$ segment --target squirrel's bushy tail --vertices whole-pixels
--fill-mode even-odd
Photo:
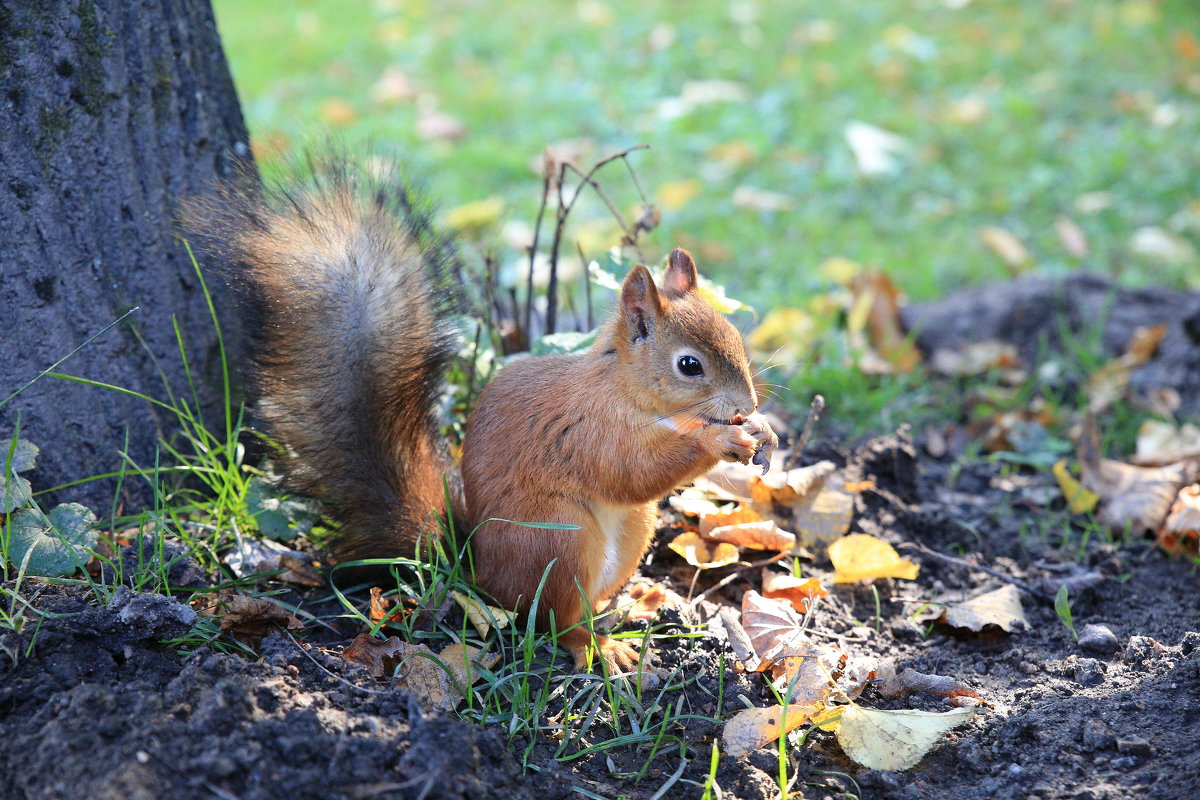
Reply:
[[[305,174],[265,187],[252,178],[223,187],[215,197],[191,204],[184,213],[185,225],[218,260],[245,297],[260,415],[270,436],[282,447],[285,472],[293,489],[326,501],[327,511],[343,528],[333,547],[338,559],[414,555],[414,545],[437,533],[437,514],[446,510],[448,480],[452,505],[458,505],[459,489],[440,429],[444,374],[457,348],[452,319],[461,302],[461,265],[452,243],[434,232],[426,215],[418,210],[396,167],[376,165],[368,174],[340,156],[309,164]]]

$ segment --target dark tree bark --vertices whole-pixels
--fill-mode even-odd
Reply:
[[[213,423],[220,419],[220,371],[215,334],[198,280],[173,227],[177,204],[230,170],[236,155],[248,152],[246,132],[208,0],[0,0],[0,379],[0,400],[135,306],[140,309],[66,362],[60,370],[164,399],[155,358],[179,392],[188,392],[171,320],[175,315],[184,337],[200,400]],[[141,466],[153,467],[157,439],[172,437],[175,419],[135,397],[46,377],[0,409],[0,434],[6,439],[20,418],[21,433],[42,448],[37,471],[31,474],[36,490],[116,470],[128,435],[128,452]],[[113,483],[107,480],[63,491],[64,498],[86,502],[103,515],[113,499]],[[210,280],[235,375],[238,329],[223,287]],[[145,481],[127,480],[129,499],[145,502]]]

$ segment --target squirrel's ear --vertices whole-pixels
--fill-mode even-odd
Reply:
[[[681,295],[695,290],[697,285],[697,272],[694,260],[688,252],[681,248],[675,248],[668,257],[668,267],[664,279],[664,290],[670,296]]]
[[[657,289],[649,272],[645,266],[639,265],[631,270],[624,280],[621,291],[621,309],[622,315],[628,323],[633,341],[648,338],[653,323],[663,315],[664,311]]]

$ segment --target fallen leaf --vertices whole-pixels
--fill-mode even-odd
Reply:
[[[231,589],[224,589],[212,595],[199,595],[191,602],[194,609],[203,614],[219,618],[218,623],[221,629],[228,631],[237,639],[256,649],[262,638],[272,629],[281,628],[290,631],[303,630],[304,626],[300,620],[276,602],[267,598],[254,598],[237,594]]]
[[[381,678],[391,675],[405,654],[409,652],[409,645],[393,635],[382,640],[365,633],[355,638],[341,653],[344,659],[364,665],[372,677]]]
[[[882,696],[889,699],[916,692],[936,695],[949,698],[968,697],[984,702],[975,691],[951,677],[921,673],[909,667],[897,674],[892,674],[878,684],[879,691]]]
[[[457,604],[461,607],[469,621],[482,639],[486,639],[493,628],[504,629],[516,619],[516,612],[485,604],[473,597],[457,591],[452,590],[450,594]]]
[[[1014,274],[1022,271],[1031,263],[1032,258],[1028,250],[1022,241],[1006,229],[994,226],[986,226],[980,230],[979,237],[984,246],[1000,259]]]
[[[393,622],[400,622],[406,617],[405,613],[399,608],[393,611],[393,604],[383,598],[383,589],[379,587],[370,587],[370,601],[368,617],[372,624],[376,624],[382,621]]]
[[[635,584],[628,590],[627,597],[633,604],[623,611],[628,619],[636,621],[650,621],[656,616],[659,609],[663,607],[681,607],[684,603],[683,598],[671,589],[661,584]],[[618,605],[626,605],[619,602]]]
[[[730,525],[726,525],[711,529],[707,534],[702,533],[701,537],[709,541],[729,543],[735,546],[761,550],[790,551],[796,546],[796,536],[779,528],[775,521],[746,522]]]
[[[833,462],[825,460],[806,467],[754,476],[749,482],[750,495],[755,505],[769,508],[772,504],[789,505],[806,496],[815,488],[822,485],[828,477],[836,472],[836,466]]]
[[[1080,227],[1067,216],[1059,216],[1055,222],[1055,230],[1064,248],[1071,257],[1078,259],[1083,259],[1089,254],[1089,248],[1086,236]]]
[[[714,514],[701,514],[699,520],[699,532],[703,537],[707,537],[709,533],[715,529],[727,526],[734,526],[746,523],[759,523],[764,521],[762,516],[750,506],[744,505],[739,505],[726,510],[722,510]]]
[[[1156,544],[1169,554],[1196,557],[1200,551],[1200,485],[1190,485],[1180,491],[1156,537]]]
[[[876,126],[858,121],[852,121],[845,126],[844,137],[852,153],[859,172],[865,177],[883,176],[897,172],[903,164],[903,158],[911,149],[909,142],[902,137]]]
[[[738,712],[726,722],[722,732],[722,754],[728,758],[740,759],[769,743],[773,742],[810,719],[825,708],[822,703],[812,704],[793,704],[785,707],[780,705],[764,708],[751,708]]]
[[[916,765],[942,737],[946,732],[968,720],[975,712],[975,708],[961,708],[942,713],[907,710],[868,710],[852,704],[844,709],[837,731],[837,738],[845,753],[857,763],[870,769],[897,771],[907,770]]]
[[[668,500],[668,504],[679,513],[697,517],[714,516],[722,513],[722,506],[716,502],[710,492],[694,488],[681,490],[677,495],[671,496]]]
[[[447,646],[437,655],[449,670],[454,681],[455,687],[464,698],[477,677],[476,668],[489,669],[497,663],[500,657],[498,653],[482,655],[482,649],[460,643],[456,643]]]
[[[365,665],[370,676],[380,679],[395,677],[395,685],[412,691],[425,711],[452,711],[463,697],[450,677],[449,665],[443,663],[425,644],[410,644],[394,636],[379,640],[367,634],[361,634],[342,652],[343,658]]]
[[[752,502],[751,487],[752,481],[761,477],[761,468],[754,465],[747,465],[735,462],[720,462],[713,469],[693,482],[693,489],[702,496],[715,498],[721,502],[733,501]]]
[[[889,367],[888,372],[907,373],[915,369],[922,362],[922,356],[914,341],[904,332],[900,316],[900,296],[889,276],[881,270],[867,270],[856,276],[851,283],[851,292],[853,296],[853,307],[847,321],[848,332],[852,335],[861,331],[865,332],[871,350],[883,359]]]
[[[750,636],[738,619],[737,614],[732,608],[722,607],[718,617],[737,663],[747,672],[758,672],[768,669],[772,662],[762,659],[754,649]]]
[[[448,114],[429,108],[422,108],[418,114],[416,122],[416,133],[423,140],[455,140],[464,137],[467,131],[465,125],[456,118]]]
[[[1192,461],[1183,461],[1157,468],[1142,467],[1099,457],[1099,433],[1093,416],[1087,415],[1078,446],[1078,455],[1081,466],[1081,484],[1101,497],[1101,504],[1098,516],[1101,522],[1115,532],[1122,533],[1128,530],[1136,534],[1146,531],[1157,532],[1171,508],[1180,489],[1194,481],[1198,466]]]
[[[890,544],[867,534],[855,533],[838,539],[828,546],[828,555],[834,566],[836,584],[890,577],[912,580],[916,578],[920,566],[906,559],[902,559]]]
[[[1190,458],[1200,457],[1200,427],[1192,423],[1185,423],[1180,426],[1154,419],[1147,419],[1139,427],[1136,440],[1136,451],[1132,461],[1141,466],[1160,466]]]
[[[934,352],[929,362],[932,369],[943,374],[958,376],[974,376],[981,375],[995,369],[1006,370],[1020,370],[1020,361],[1015,345],[997,340],[964,343],[958,350],[940,349]]]
[[[814,642],[804,633],[801,620],[790,606],[782,601],[766,598],[754,590],[749,590],[743,595],[742,626],[749,636],[754,652],[769,665],[776,691],[787,692],[785,700],[806,703],[822,702],[833,690],[832,681],[845,655],[835,646]]]
[[[666,183],[660,186],[657,194],[658,204],[668,211],[677,211],[685,207],[690,201],[701,193],[703,186],[699,180],[693,178],[684,180]]]
[[[1069,473],[1065,459],[1059,461],[1053,466],[1052,471],[1067,502],[1069,510],[1075,514],[1086,514],[1094,509],[1099,499],[1099,495],[1083,487],[1077,479]]]
[[[953,628],[964,628],[977,632],[982,631],[985,627],[993,625],[1007,632],[1029,629],[1029,624],[1021,606],[1019,593],[1015,586],[1007,584],[995,590],[979,595],[966,601],[947,605],[941,617],[941,621]]]
[[[817,578],[802,579],[789,574],[776,572],[765,568],[762,572],[762,593],[764,597],[788,601],[794,610],[802,614],[807,613],[811,604],[816,598],[828,596],[828,591],[823,588]]]
[[[239,544],[223,556],[224,563],[239,577],[283,570],[274,579],[293,584],[309,586],[322,586],[324,582],[314,563],[312,556],[268,539],[254,539],[244,538]]]
[[[701,538],[697,533],[686,532],[679,535],[668,544],[669,548],[681,556],[690,564],[700,569],[711,569],[735,563],[739,557],[738,549],[734,545],[722,542],[711,543]]]
[[[495,226],[504,214],[505,206],[504,199],[496,195],[487,198],[466,203],[449,210],[443,215],[443,224],[446,228],[461,233],[476,235]]]

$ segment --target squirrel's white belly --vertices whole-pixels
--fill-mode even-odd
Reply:
[[[609,591],[617,589],[613,584],[624,576],[629,566],[623,563],[622,554],[627,548],[622,547],[629,511],[627,507],[593,503],[591,510],[603,536],[604,544],[604,561],[597,573],[591,591],[591,601],[597,604]]]

